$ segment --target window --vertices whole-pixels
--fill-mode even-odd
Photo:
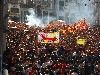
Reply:
[[[64,3],[64,1],[59,1],[59,10],[62,11],[63,11]]]
[[[11,3],[20,1],[18,0],[10,0]]]
[[[46,24],[48,20],[48,11],[43,11],[43,23],[45,23]]]
[[[69,0],[69,2],[72,2],[72,0]]]
[[[64,0],[67,2],[68,2],[68,0]]]
[[[28,11],[24,11],[24,15],[29,15],[29,12]]]
[[[49,9],[51,5],[50,4],[49,2],[47,5],[47,6]]]
[[[19,0],[18,3],[26,3],[22,0]]]
[[[51,2],[51,0],[47,0],[47,2]]]
[[[48,11],[43,11],[43,16],[47,16],[48,15]]]
[[[48,0],[43,0],[46,1]]]
[[[56,1],[56,0],[54,0],[54,7],[55,9]]]
[[[19,13],[19,9],[17,8],[11,8],[11,12],[15,13]]]
[[[42,2],[43,5],[46,5],[48,3],[46,2],[48,1],[44,0]]]
[[[63,20],[63,16],[59,16],[59,20]]]
[[[10,0],[7,1],[10,2]]]
[[[75,18],[75,14],[74,13],[70,13],[70,18],[69,16],[70,20],[70,23],[74,23],[76,19]]]
[[[67,12],[66,15],[66,23],[69,24],[69,12]]]
[[[15,22],[19,22],[19,18],[17,17],[11,17],[11,20]]]
[[[22,17],[23,11],[21,11],[21,22],[23,21],[23,17],[22,19],[23,15]]]
[[[29,12],[28,11],[24,11],[24,22],[25,22],[27,18],[26,19],[26,15],[29,15]]]

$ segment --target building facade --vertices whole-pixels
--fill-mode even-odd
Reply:
[[[93,5],[97,6],[96,7],[95,10],[95,14],[94,14],[96,17],[96,23],[95,21],[96,25],[100,25],[100,0],[94,0]]]
[[[10,16],[12,20],[16,21],[25,22],[26,16],[28,14],[28,10],[29,8],[33,8],[34,9],[36,14],[40,16],[41,16],[42,20],[45,15],[48,16],[48,20],[49,18],[49,16],[55,16],[54,7],[55,5],[54,4],[55,0],[9,0],[9,4]],[[40,7],[39,5],[40,3]]]
[[[99,16],[100,12],[99,13],[100,9],[100,0],[57,0],[56,3],[56,11],[55,11],[57,15],[57,19],[64,20],[67,24],[71,23],[75,23],[76,22],[80,19],[87,18],[87,21],[89,24],[98,25],[100,24],[100,14]]]
[[[16,22],[20,21],[20,5],[21,1],[19,0],[9,0],[8,3],[8,8],[10,13],[9,16],[11,20]]]
[[[75,23],[76,22],[80,19],[87,18],[87,22],[91,24],[100,24],[100,18],[99,14],[100,8],[99,9],[100,1],[98,0],[9,0],[9,4],[10,2],[9,7],[10,7],[9,9],[11,12],[10,8],[12,8],[12,11],[16,12],[18,13],[17,13],[16,13],[17,17],[18,20],[16,21],[25,22],[26,16],[27,13],[28,15],[28,9],[31,8],[35,9],[35,13],[44,20],[45,20],[44,17],[44,16],[48,16],[48,22],[50,21],[49,18],[51,16],[55,17],[58,20],[64,20],[67,24],[71,23]],[[17,8],[16,11],[13,10],[17,7],[18,7],[18,9]],[[19,8],[19,11],[20,12],[18,12],[18,10]]]
[[[32,7],[35,11],[36,14],[39,18],[40,16],[43,21],[45,20],[48,20],[49,23],[49,17],[51,16],[55,16],[54,7],[56,6],[54,4],[55,0],[31,0],[31,3],[34,3],[32,5],[34,6]],[[46,15],[46,19],[45,17]],[[25,15],[26,15],[26,14],[25,13]]]

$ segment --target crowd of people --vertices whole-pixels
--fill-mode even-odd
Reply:
[[[68,28],[68,25],[63,24],[59,24],[51,26],[46,26],[45,28],[37,27],[30,27],[24,23],[12,22],[8,24],[9,31],[6,37],[6,50],[3,55],[3,69],[8,69],[9,75],[100,75],[100,26],[96,26],[88,27],[88,28],[84,30],[80,29],[75,30],[75,32],[73,33],[69,32],[67,28]],[[37,41],[38,32],[56,32],[58,31],[60,32],[59,43],[42,43]],[[77,39],[86,39],[86,41],[84,45],[80,44],[77,44]],[[65,32],[62,31],[65,30]]]

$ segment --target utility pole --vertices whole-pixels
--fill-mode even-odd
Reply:
[[[2,63],[3,59],[2,61],[3,56],[3,52],[6,51],[6,33],[8,29],[7,30],[8,24],[8,14],[9,16],[8,9],[8,0],[0,0],[0,69],[2,72]]]
[[[2,72],[2,57],[3,45],[3,0],[0,0],[0,69]]]

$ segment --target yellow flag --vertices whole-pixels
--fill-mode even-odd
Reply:
[[[86,39],[77,39],[77,44],[85,45]]]

